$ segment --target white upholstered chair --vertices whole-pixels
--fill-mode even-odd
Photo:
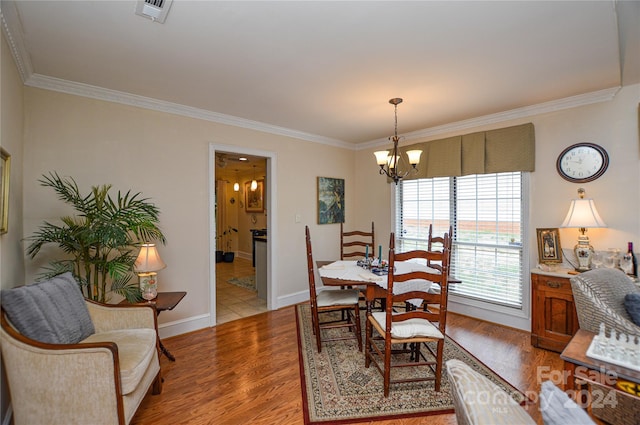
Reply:
[[[155,308],[150,305],[107,305],[84,300],[75,279],[68,273],[47,281],[2,291],[2,309],[0,330],[2,359],[7,377],[13,415],[14,425],[47,424],[128,424],[150,388],[157,395],[163,389],[158,353],[159,344]]]

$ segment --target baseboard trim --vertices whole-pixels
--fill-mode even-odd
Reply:
[[[309,295],[309,289],[295,293],[289,294],[285,296],[278,298],[278,307],[276,308],[281,308],[290,306],[304,302],[309,300],[310,296]]]
[[[205,314],[196,316],[171,322],[163,323],[158,325],[158,331],[160,338],[166,338],[183,334],[195,331],[209,327],[209,314]]]
[[[167,338],[207,328],[209,327],[210,320],[209,313],[197,316],[191,317],[171,322],[162,323],[158,325],[158,330],[160,338]],[[309,291],[305,290],[278,298],[278,304],[276,309],[279,309],[301,303],[309,300]]]

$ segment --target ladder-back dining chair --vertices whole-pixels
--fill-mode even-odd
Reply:
[[[322,342],[342,340],[354,338],[358,341],[359,350],[362,351],[362,342],[359,303],[359,289],[337,289],[333,290],[327,289],[316,291],[314,265],[309,227],[305,225],[308,277],[313,331],[316,338],[318,352],[320,353]],[[347,314],[341,318],[335,316],[324,321],[320,321],[320,315],[327,317],[326,313],[347,311]],[[329,334],[336,328],[344,328],[352,332],[333,335]],[[323,339],[321,331],[327,331]]]
[[[444,243],[444,236],[433,236],[433,225],[429,224],[428,241],[427,251],[441,251]],[[428,261],[427,265],[436,269],[440,270],[441,265],[434,261]],[[448,233],[444,235],[448,235],[451,242],[453,239],[453,231],[452,226],[449,226]],[[448,264],[450,265],[451,255],[451,248],[449,252]]]
[[[431,223],[429,226],[427,251],[442,251],[444,243],[444,236],[433,236],[433,226]],[[451,271],[451,253],[453,250],[452,246],[453,244],[453,230],[452,226],[449,226],[449,231],[445,235],[449,236],[450,243],[450,247],[449,252],[447,263],[449,264],[449,274]],[[427,265],[432,268],[441,271],[441,265],[438,261],[427,261]],[[430,293],[439,293],[440,289],[439,284],[434,284],[430,289]]]
[[[358,230],[350,231],[344,231],[343,223],[340,223],[340,259],[344,260],[351,257],[366,257],[368,252],[369,256],[375,257],[375,241],[374,222],[371,222],[371,232]]]
[[[365,368],[373,363],[383,376],[384,396],[388,397],[391,384],[409,382],[434,381],[435,390],[440,392],[443,363],[444,342],[446,326],[448,287],[448,264],[450,241],[448,234],[444,234],[443,249],[440,253],[418,250],[402,253],[396,253],[394,247],[394,236],[392,232],[389,247],[389,272],[387,280],[386,303],[385,311],[367,313],[365,360]],[[434,306],[435,310],[427,309],[410,309],[394,308],[395,302]],[[441,264],[442,273],[425,267],[428,260]],[[426,281],[439,284],[441,288],[440,294],[429,293],[429,285]],[[395,369],[396,374],[392,377],[391,368]]]
[[[344,231],[344,227],[343,223],[340,223],[340,259],[345,260],[354,257],[364,258],[369,257],[375,258],[375,236],[374,223],[372,220],[371,227],[371,231],[369,232],[359,230],[349,231]],[[384,306],[384,300],[379,300],[381,306]],[[344,286],[343,288],[351,288],[351,286]],[[360,299],[364,299],[364,295],[361,295]]]

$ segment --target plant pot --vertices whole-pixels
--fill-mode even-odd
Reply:
[[[219,263],[223,261],[223,251],[221,250],[217,250],[215,251],[216,259],[216,263]]]
[[[235,253],[233,252],[225,252],[223,255],[223,261],[226,262],[230,263],[234,261],[234,257]]]

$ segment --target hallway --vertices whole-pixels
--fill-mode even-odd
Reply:
[[[251,260],[236,257],[232,263],[221,262],[216,264],[216,323],[221,324],[267,311],[266,300],[257,298],[257,292],[228,283],[228,280],[234,277],[240,277],[251,276],[255,274],[255,270],[251,264]]]

